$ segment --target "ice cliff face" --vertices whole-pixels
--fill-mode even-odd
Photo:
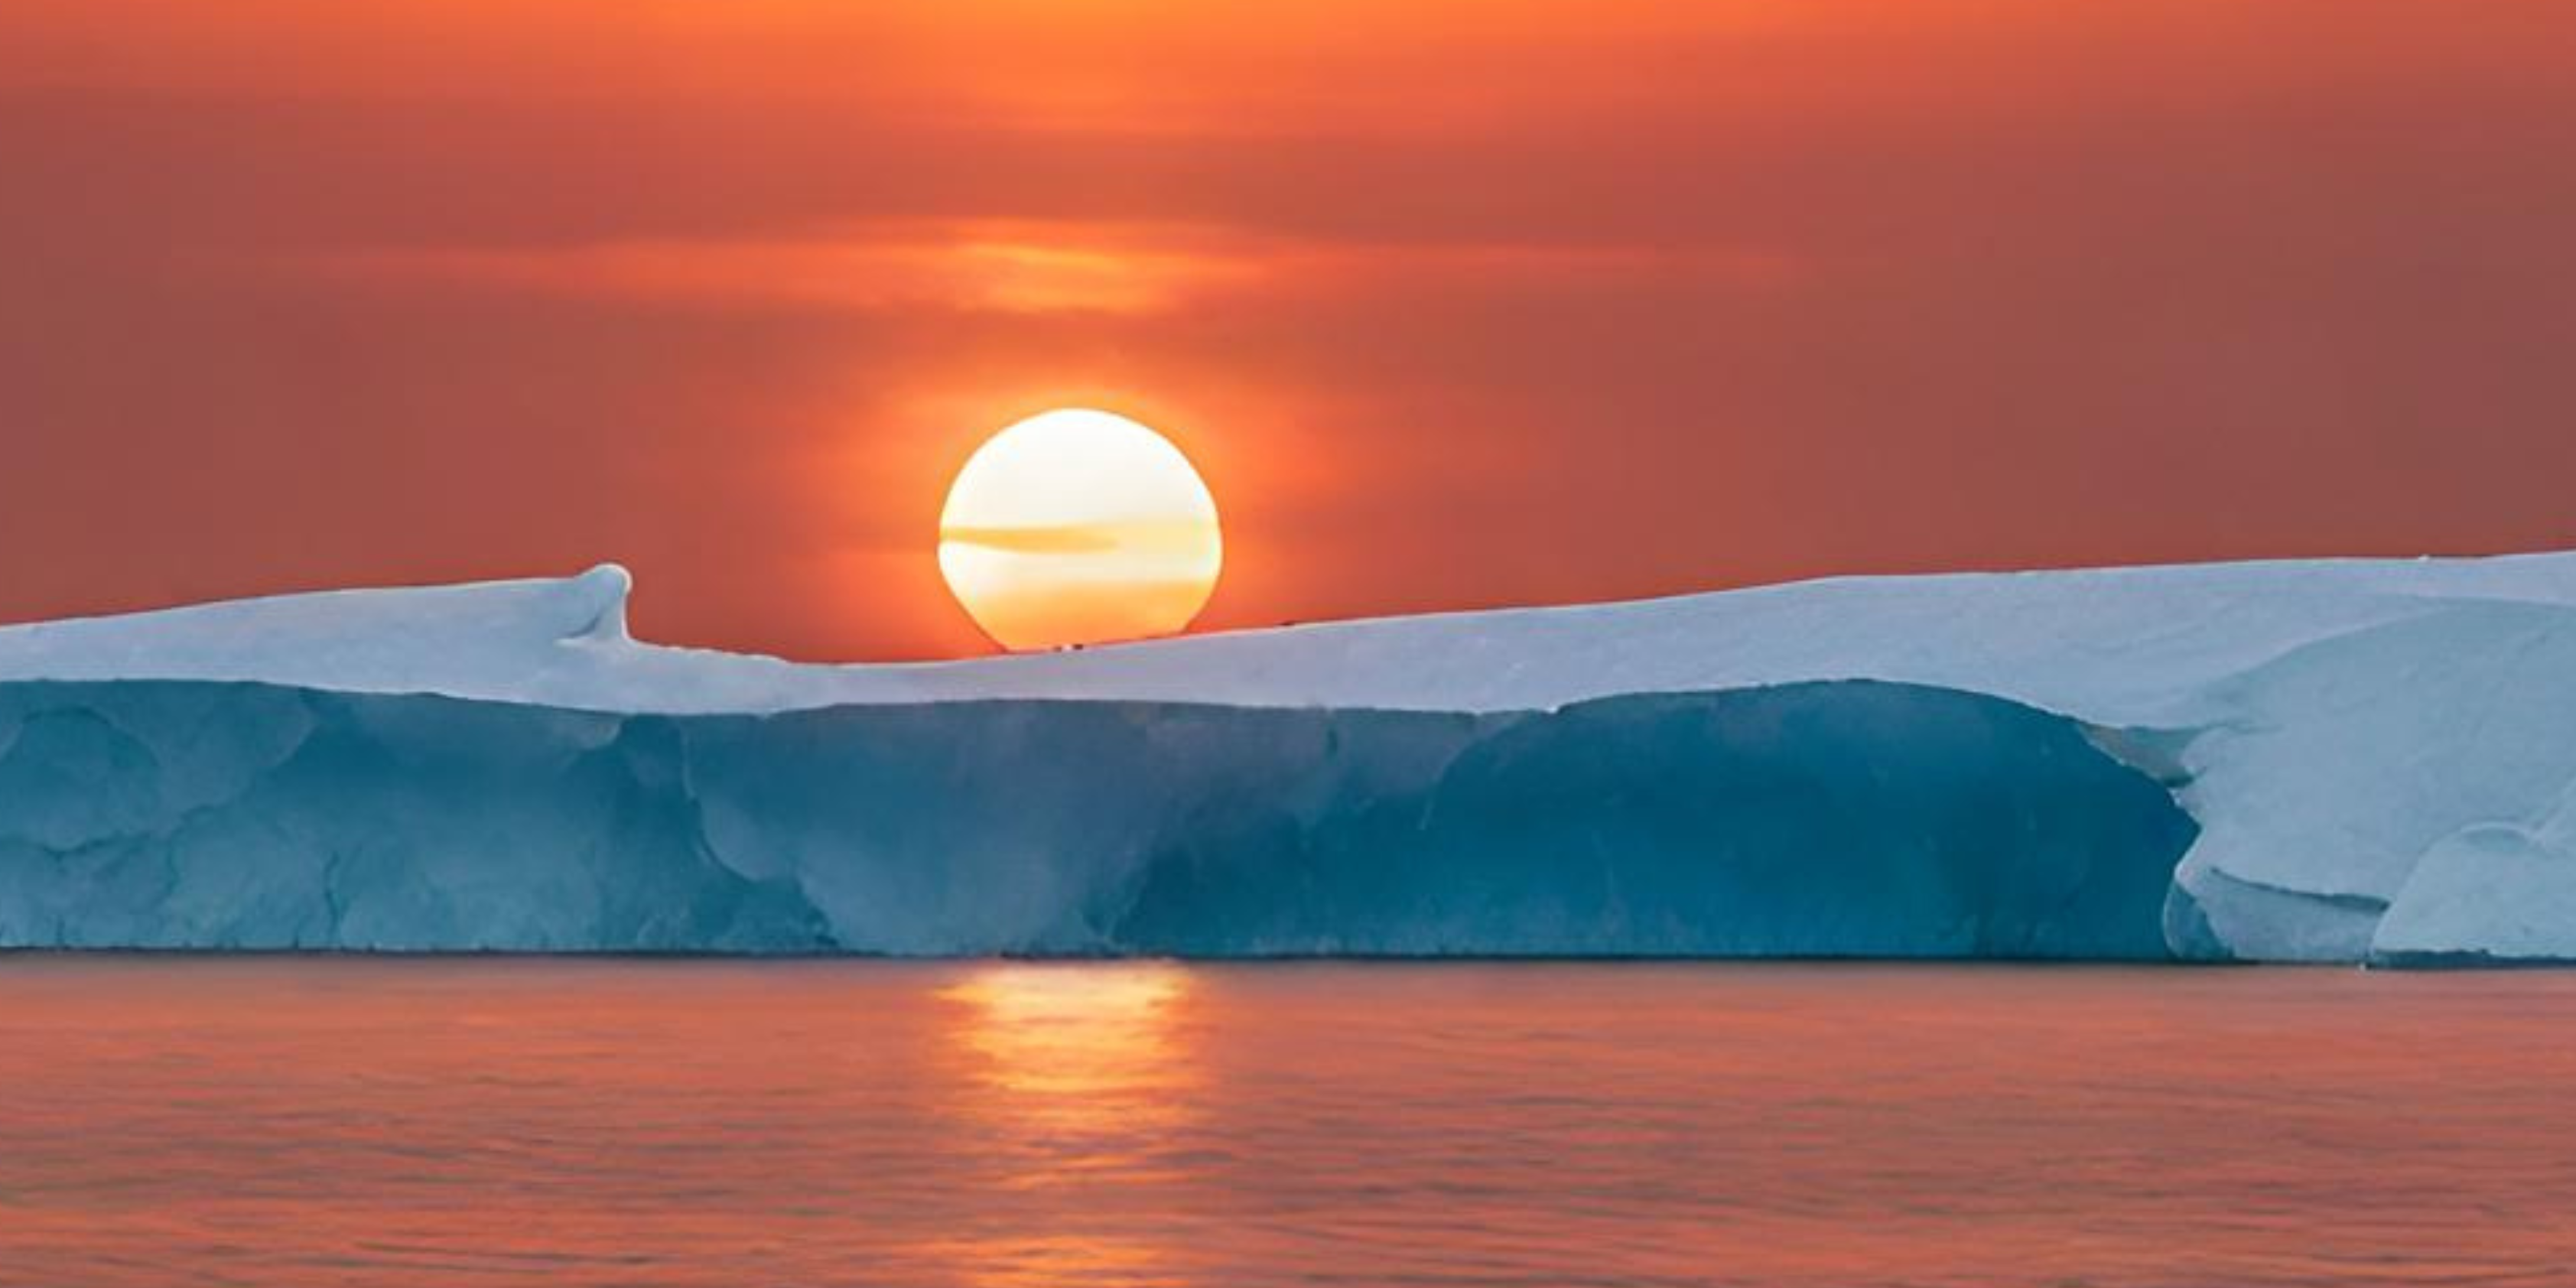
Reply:
[[[1220,955],[1449,953],[2163,957],[2160,912],[2192,826],[2161,789],[2093,748],[2071,722],[1987,697],[1861,682],[1605,699],[1520,717],[1030,700],[829,708],[767,716],[643,716],[239,684],[134,681],[0,685],[0,942],[20,946]]]
[[[920,952],[1580,952],[2132,955],[2414,962],[2576,957],[2576,554],[2482,560],[2308,562],[1830,581],[1640,603],[1355,622],[939,666],[823,667],[638,644],[625,632],[626,574],[417,590],[340,592],[0,629],[0,944],[784,949]]]

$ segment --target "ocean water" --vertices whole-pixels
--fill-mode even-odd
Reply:
[[[46,1288],[146,1285],[1274,1285],[2530,1285],[2576,1283],[2576,974],[1801,965],[1389,964],[1245,965],[26,957],[0,958],[0,1284]]]

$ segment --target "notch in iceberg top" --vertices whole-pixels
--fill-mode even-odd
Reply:
[[[624,643],[631,641],[627,612],[633,586],[632,573],[621,564],[606,561],[569,580],[553,597],[574,613],[589,612],[586,623],[560,637],[567,642]]]

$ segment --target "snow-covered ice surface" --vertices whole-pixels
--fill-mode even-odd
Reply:
[[[471,586],[310,594],[0,630],[0,942],[228,946],[820,948],[869,951],[1640,952],[2136,955],[2137,865],[2154,862],[2155,948],[2189,957],[2416,962],[2576,958],[2576,553],[2468,560],[2343,560],[1834,580],[1653,601],[1338,623],[965,663],[829,667],[636,643],[625,631],[626,573]],[[2150,783],[2189,823],[2113,785]]]

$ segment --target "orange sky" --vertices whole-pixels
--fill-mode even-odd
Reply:
[[[943,486],[985,433],[1058,402],[1094,403],[1162,427],[1204,468],[1226,512],[1226,578],[1202,625],[1646,594],[1830,572],[2576,544],[2576,4],[2527,0],[1700,0],[1684,3],[695,0],[0,0],[0,617],[11,620],[312,586],[564,572],[610,557],[636,568],[643,634],[819,658],[947,655],[985,647],[939,585],[934,553]]]

